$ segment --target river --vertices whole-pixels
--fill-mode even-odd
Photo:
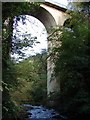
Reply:
[[[38,106],[27,104],[22,105],[24,106],[27,112],[27,116],[26,116],[25,120],[69,120],[67,118],[61,115],[60,114],[60,113],[53,109],[50,109],[43,106],[42,105]]]

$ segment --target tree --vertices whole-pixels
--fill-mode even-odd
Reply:
[[[14,66],[15,70],[16,68],[17,74],[18,87],[11,92],[11,95],[13,99],[16,103],[21,104],[24,102],[29,102],[30,104],[34,103],[35,104],[39,103],[38,104],[44,103],[42,102],[45,101],[46,92],[46,88],[47,72],[47,67],[46,56],[47,56],[45,52],[44,53],[35,55],[36,56],[31,56],[31,57],[26,59],[21,62],[15,64]]]
[[[90,25],[88,21],[89,21],[88,12],[86,12],[86,8],[85,10],[84,7],[87,8],[87,10],[89,9],[88,6],[85,6],[87,4],[81,4],[84,6],[82,9],[81,5],[79,3],[80,7],[78,9],[76,5],[76,10],[72,11],[69,11],[71,17],[70,18],[66,23],[64,27],[59,29],[62,30],[62,34],[60,35],[58,41],[62,44],[57,48],[55,48],[53,49],[57,56],[55,60],[55,74],[58,79],[60,82],[60,95],[61,100],[62,100],[60,104],[61,104],[64,106],[62,107],[65,112],[67,112],[74,117],[78,115],[79,113],[79,117],[85,117],[89,116],[90,110],[90,87],[89,89],[90,83],[90,54],[89,56],[90,48],[90,43],[89,39],[90,29],[89,30]],[[83,13],[82,10],[83,10],[85,11]],[[71,118],[73,119],[75,118]]]
[[[15,120],[18,112],[18,106],[16,106],[14,102],[13,102],[11,98],[10,91],[16,86],[17,82],[15,76],[16,76],[16,72],[13,67],[13,64],[10,59],[10,53],[12,46],[12,41],[13,21],[14,16],[17,16],[21,14],[29,13],[31,10],[33,14],[34,13],[36,8],[38,8],[39,5],[36,2],[35,4],[31,3],[31,4],[27,2],[16,3],[8,2],[10,3],[4,2],[6,3],[2,3],[2,23],[3,21],[2,26],[2,38],[3,36],[2,45],[2,68],[3,66],[2,71],[2,80],[3,94],[2,98],[3,100],[2,102],[3,106],[2,110],[3,114],[2,118],[3,120],[10,119],[11,119],[11,120],[15,118]]]

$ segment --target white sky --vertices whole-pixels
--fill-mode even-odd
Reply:
[[[69,3],[67,2],[71,0],[45,0],[46,2],[50,2],[60,6],[63,7],[67,7],[68,4]]]
[[[42,49],[47,49],[47,33],[45,28],[43,24],[37,19],[31,16],[27,16],[28,21],[27,19],[26,22],[26,24],[24,25],[20,22],[22,21],[18,22],[18,26],[17,27],[19,31],[22,31],[18,34],[24,34],[26,31],[28,35],[30,33],[33,35],[31,36],[36,36],[38,41],[41,43],[39,44],[38,44],[35,46],[32,47],[34,48],[28,47],[26,51],[26,48],[24,48],[23,47],[22,52],[25,53],[26,57],[24,58],[26,58],[32,55],[35,55],[35,53],[40,53]],[[62,7],[66,7],[68,4],[68,0],[45,0],[45,1],[53,3]],[[14,54],[10,56],[13,57],[16,59],[18,59],[20,56],[18,54]],[[14,28],[13,33],[16,33],[16,31]],[[20,62],[20,59],[19,60]]]
[[[31,34],[33,38],[34,36],[37,37],[37,41],[41,42],[40,43],[39,45],[39,43],[35,45],[33,45],[33,48],[29,47],[28,46],[26,50],[26,47],[22,47],[24,48],[21,50],[24,54],[25,53],[26,56],[23,58],[26,58],[32,55],[36,55],[34,54],[39,53],[43,50],[41,49],[47,49],[47,32],[44,26],[39,20],[34,17],[26,15],[27,19],[25,20],[26,22],[27,23],[23,25],[21,21],[18,21],[18,25],[17,28],[19,32],[17,33],[20,34],[25,34],[26,31],[28,33],[26,34]],[[20,55],[14,53],[14,54],[10,56],[13,57],[17,60],[20,56]],[[16,33],[16,29],[14,29],[13,32],[14,35]],[[18,37],[22,39],[22,35],[21,37]],[[19,60],[20,62],[20,59]]]

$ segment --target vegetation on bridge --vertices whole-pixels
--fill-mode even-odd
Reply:
[[[53,54],[51,55],[57,54],[57,57],[53,56],[55,57],[54,61],[55,65],[55,75],[58,79],[60,83],[60,93],[59,91],[60,99],[59,108],[65,112],[66,112],[74,119],[75,116],[77,120],[81,118],[77,118],[79,117],[83,117],[81,119],[85,119],[89,117],[90,117],[90,53],[89,55],[90,51],[90,24],[89,7],[88,3],[77,3],[79,4],[74,4],[76,10],[74,11],[68,11],[69,15],[70,13],[71,18],[67,20],[64,27],[57,30],[60,31],[62,31],[62,34],[57,36],[56,42],[60,42],[62,44],[58,47],[53,49]],[[54,35],[57,33],[58,32],[56,32]]]

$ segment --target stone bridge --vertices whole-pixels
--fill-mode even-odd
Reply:
[[[65,22],[69,17],[69,15],[64,12],[67,10],[67,9],[51,3],[47,2],[43,3],[41,3],[40,8],[38,13],[35,17],[41,21],[44,25],[47,31],[49,31],[49,28],[59,26],[63,26]],[[49,94],[53,92],[58,91],[60,88],[59,84],[56,79],[54,75],[52,78],[53,73],[54,63],[52,62],[53,60],[49,57],[47,60],[47,94]],[[51,44],[48,42],[48,47],[50,47],[49,45]]]

